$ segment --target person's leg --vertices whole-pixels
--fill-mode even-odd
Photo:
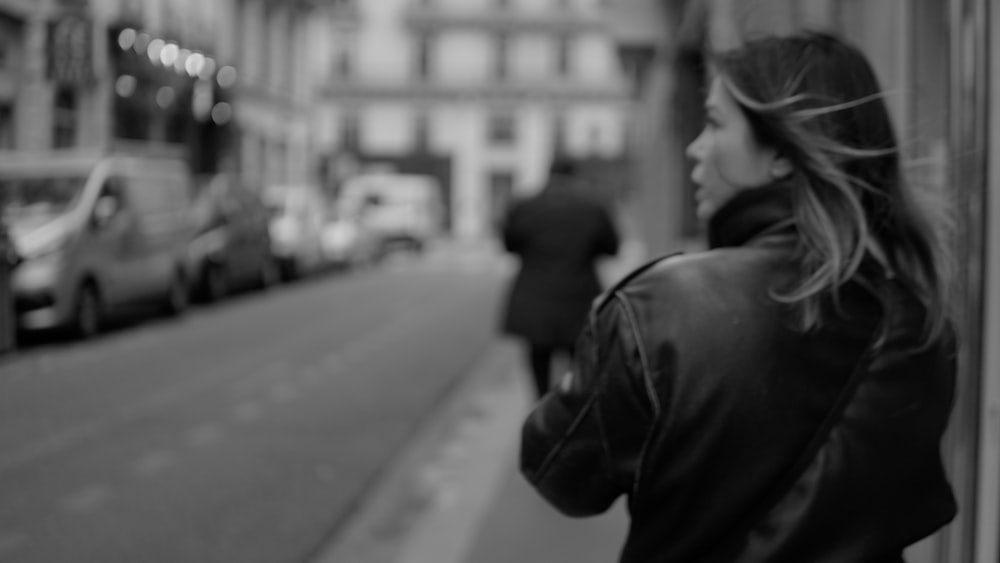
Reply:
[[[573,369],[573,363],[574,347],[567,345],[561,345],[552,350],[552,357],[551,362],[553,371],[555,376],[555,381],[552,385],[559,385],[563,380],[567,373]]]
[[[541,346],[534,344],[529,344],[529,361],[536,390],[537,397],[540,398],[548,391],[551,372],[551,365],[553,352],[551,348],[547,346]]]

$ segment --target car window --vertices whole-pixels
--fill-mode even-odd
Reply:
[[[24,216],[51,216],[67,212],[75,208],[80,199],[87,180],[85,176],[68,175],[70,176],[49,176],[18,178],[10,177],[0,178],[0,208],[7,219]]]
[[[187,202],[184,181],[164,176],[133,176],[128,179],[126,188],[130,206],[137,214],[155,214],[171,212],[183,209]]]

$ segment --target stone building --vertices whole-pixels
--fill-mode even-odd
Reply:
[[[313,166],[309,142],[317,51],[313,48],[323,20],[313,12],[324,3],[305,1],[241,0],[1,0],[0,5],[0,133],[0,148],[35,150],[103,146],[118,137],[141,141],[188,143],[197,154],[211,152],[210,162],[194,162],[199,172],[215,170],[228,159],[240,167],[249,185],[308,181]]]
[[[604,3],[597,0],[386,0],[348,3],[332,18],[329,46],[333,55],[317,141],[319,152],[328,156],[327,177],[334,183],[343,167],[353,170],[372,164],[400,170],[438,175],[446,189],[451,231],[463,238],[488,238],[512,198],[538,189],[544,181],[549,161],[555,152],[603,162],[618,160],[624,148],[625,93],[619,66],[602,17]]]

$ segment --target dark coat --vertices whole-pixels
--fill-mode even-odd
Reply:
[[[572,347],[585,321],[588,310],[602,289],[595,267],[596,260],[602,255],[614,255],[618,250],[619,238],[608,212],[597,202],[573,192],[573,187],[557,181],[551,184],[537,196],[515,204],[507,216],[503,230],[503,238],[506,249],[520,258],[520,267],[509,293],[503,327],[505,333],[523,338],[537,346]]]
[[[842,288],[842,317],[828,317],[822,328],[806,333],[794,328],[789,307],[775,302],[768,292],[794,279],[792,252],[797,234],[787,221],[791,207],[784,192],[762,187],[740,195],[717,212],[710,227],[715,248],[704,253],[667,258],[644,267],[610,291],[595,309],[580,340],[573,373],[542,399],[523,426],[521,465],[525,476],[551,503],[568,514],[582,516],[604,512],[618,496],[627,495],[631,523],[621,562],[747,563],[901,563],[903,549],[947,523],[957,511],[940,455],[940,445],[953,403],[956,349],[952,334],[919,351],[923,308],[901,284],[886,279],[877,294],[852,283]],[[870,346],[886,333],[886,341],[869,357]],[[826,434],[818,431],[831,413],[832,429]]]

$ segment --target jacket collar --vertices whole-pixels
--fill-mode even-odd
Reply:
[[[773,184],[740,192],[717,210],[708,223],[709,248],[741,246],[760,235],[790,229],[794,223],[792,201],[792,187],[786,184]]]

